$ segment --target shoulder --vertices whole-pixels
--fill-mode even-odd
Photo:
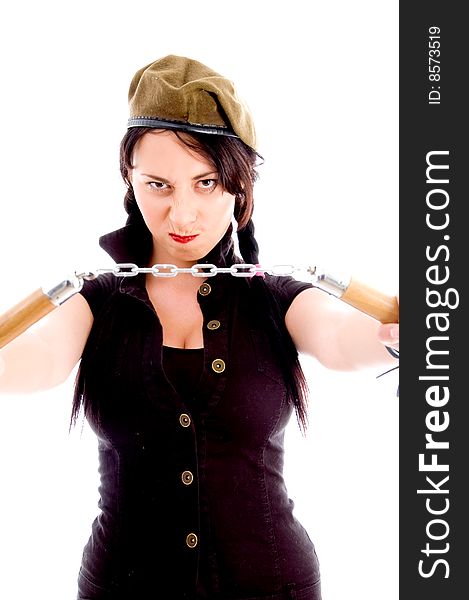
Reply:
[[[118,291],[119,285],[119,278],[111,273],[108,273],[101,275],[92,280],[85,280],[84,284],[80,292],[87,302],[94,316],[97,314],[107,300]]]
[[[297,296],[302,292],[313,287],[311,283],[298,280],[290,276],[280,276],[266,275],[264,281],[271,292],[276,298],[282,308],[285,314]]]

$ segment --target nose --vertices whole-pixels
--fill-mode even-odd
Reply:
[[[191,197],[190,193],[174,190],[169,215],[169,219],[171,223],[175,228],[183,233],[194,224],[197,219],[197,211],[196,202]]]

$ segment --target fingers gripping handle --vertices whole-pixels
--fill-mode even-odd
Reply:
[[[50,291],[45,292],[40,288],[25,298],[0,316],[0,348],[6,345],[31,326],[49,313],[80,290],[82,286],[82,281],[78,280],[66,280],[55,286]]]

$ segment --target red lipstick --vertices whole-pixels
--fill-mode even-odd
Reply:
[[[185,236],[181,236],[176,234],[170,233],[171,238],[175,241],[179,243],[185,244],[193,240],[197,237],[198,237],[198,234],[194,235]]]

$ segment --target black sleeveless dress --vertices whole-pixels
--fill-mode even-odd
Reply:
[[[143,276],[119,279],[110,274],[85,283],[82,293],[94,314],[94,323],[82,358],[76,392],[83,401],[88,421],[99,439],[100,509],[84,552],[78,582],[80,600],[188,599],[193,600],[320,600],[319,564],[312,541],[294,515],[283,477],[284,433],[292,413],[279,360],[262,325],[252,318],[253,300],[250,280],[218,275],[201,283],[197,296],[203,316],[204,348],[193,351],[163,348],[161,324],[147,295]],[[286,312],[296,295],[311,285],[288,277],[266,277],[265,281]],[[126,249],[124,229],[108,236],[104,243],[118,262],[136,260]]]

